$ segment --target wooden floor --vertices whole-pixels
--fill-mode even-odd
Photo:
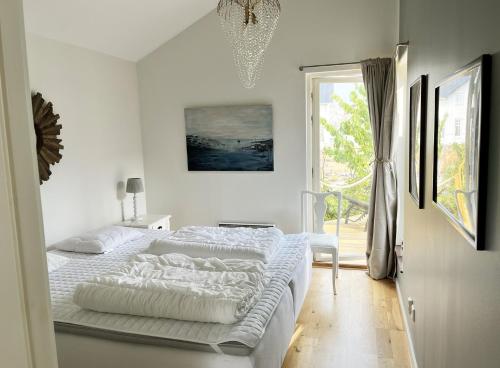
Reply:
[[[394,284],[390,281],[374,281],[368,277],[364,271],[354,270],[341,270],[337,284],[338,294],[333,296],[331,281],[331,269],[314,268],[312,284],[299,318],[296,331],[282,368],[376,368],[410,368],[407,342]]]
[[[347,225],[342,218],[340,228],[340,243],[339,250],[340,262],[345,264],[366,265],[366,249],[367,233],[365,229],[365,222],[351,222]],[[325,223],[324,228],[325,232],[335,234],[336,230],[336,221],[329,221]],[[359,260],[354,261],[352,257],[359,257]]]

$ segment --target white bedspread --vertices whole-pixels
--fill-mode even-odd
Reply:
[[[152,230],[143,230],[145,236],[105,254],[99,255],[54,251],[54,253],[69,257],[73,260],[50,274],[50,280],[53,316],[57,328],[62,325],[77,326],[104,331],[113,331],[123,335],[143,336],[212,345],[238,342],[254,349],[259,343],[285,291],[290,290],[289,284],[299,264],[303,261],[308,247],[307,238],[303,235],[285,235],[282,243],[270,263],[266,265],[266,270],[272,274],[271,279],[257,303],[242,320],[234,324],[207,323],[98,312],[80,308],[73,301],[74,291],[77,285],[112,269],[120,262],[128,262],[133,256],[144,253],[153,239],[169,237],[169,233]]]
[[[160,256],[145,254],[136,255],[128,262],[111,271],[105,273],[77,286],[74,295],[74,302],[83,308],[101,312],[125,314],[161,318],[168,318],[181,320],[230,324],[241,320],[255,304],[260,297],[270,278],[265,276],[264,264],[257,260],[220,260],[216,258],[202,259],[174,253]]]
[[[201,258],[214,257],[222,259],[257,259],[267,264],[278,248],[284,236],[282,232],[276,228],[263,228],[257,229],[241,228],[206,227],[204,226],[190,226],[183,227],[166,238],[153,241],[148,249],[147,253],[159,255],[169,253],[179,253]]]

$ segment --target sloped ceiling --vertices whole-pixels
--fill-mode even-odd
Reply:
[[[105,53],[124,59],[134,61],[139,60],[207,14],[216,7],[218,0],[40,0],[24,0],[25,23],[27,32],[36,34],[47,38]]]

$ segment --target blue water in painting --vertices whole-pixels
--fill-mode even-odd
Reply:
[[[273,139],[261,140],[213,139],[205,138],[194,135],[187,135],[188,169],[191,171],[274,171],[273,156]]]

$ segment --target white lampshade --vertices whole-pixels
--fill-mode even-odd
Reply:
[[[142,179],[140,178],[129,178],[127,181],[126,192],[135,194],[144,192],[144,188]]]

